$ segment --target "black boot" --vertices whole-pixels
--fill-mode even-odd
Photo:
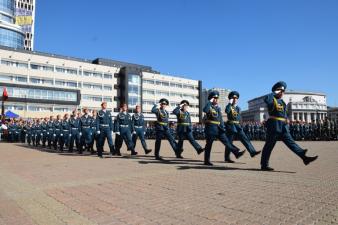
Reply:
[[[249,155],[253,158],[254,156],[255,158],[255,156],[260,154],[261,152],[262,151],[257,151],[252,154]]]
[[[242,155],[246,152],[244,151],[240,151],[235,155],[236,159],[238,159],[242,156],[244,156]]]
[[[146,149],[145,152],[146,156],[147,155],[153,151],[150,149]]]
[[[314,161],[319,157],[317,156],[309,156],[311,157],[307,156],[304,156],[303,158],[303,162],[306,166],[307,165]]]
[[[274,171],[274,169],[268,166],[262,166],[261,169],[263,171]]]

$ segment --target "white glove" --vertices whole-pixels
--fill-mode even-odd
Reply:
[[[79,135],[82,136],[82,132],[80,132]]]
[[[47,135],[49,135],[49,132],[47,132]]]
[[[113,136],[114,135],[114,131],[111,131],[111,135]]]
[[[278,90],[274,91],[275,94],[279,94],[281,91],[282,90]]]
[[[180,107],[181,108],[186,104],[181,104]]]
[[[63,134],[60,134],[60,136],[63,136]]]
[[[120,132],[116,132],[117,135],[120,135]]]
[[[214,100],[214,98],[212,98],[211,97],[210,102],[213,102]]]
[[[69,134],[69,138],[70,137],[73,135]]]
[[[57,134],[53,134],[54,138],[56,135]]]
[[[133,134],[136,134],[136,131],[133,131]]]
[[[229,102],[231,104],[233,104],[234,100],[235,99],[230,99]]]
[[[144,132],[144,135],[146,135],[146,132]]]
[[[100,134],[100,131],[97,131],[97,134]]]

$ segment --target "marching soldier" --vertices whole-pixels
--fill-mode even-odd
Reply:
[[[214,91],[209,94],[207,103],[203,109],[203,112],[206,113],[205,129],[206,139],[204,162],[205,165],[211,166],[213,165],[210,161],[210,157],[212,145],[214,141],[218,138],[226,147],[228,151],[232,151],[237,159],[241,157],[244,153],[244,151],[240,151],[237,147],[230,143],[225,133],[225,129],[221,109],[218,105],[219,91]]]
[[[61,121],[62,123],[61,118],[61,116],[59,115],[57,115],[57,117],[55,121],[53,123],[53,144],[54,150],[57,150],[58,144],[60,143],[61,131],[61,125],[62,127]]]
[[[177,133],[179,138],[178,145],[178,150],[180,155],[182,154],[183,150],[183,143],[185,138],[188,139],[191,144],[194,148],[196,150],[197,154],[201,154],[204,150],[197,142],[194,138],[192,132],[192,126],[190,114],[188,111],[189,103],[187,100],[182,100],[184,101],[181,101],[180,105],[175,108],[173,112],[177,117]]]
[[[162,98],[159,102],[159,104],[153,106],[152,111],[156,116],[157,120],[155,128],[156,132],[155,151],[155,159],[158,160],[163,160],[161,156],[160,155],[160,150],[161,146],[162,138],[165,137],[167,138],[177,158],[181,158],[181,156],[177,148],[177,144],[169,129],[169,114],[166,110],[166,108],[169,104],[169,100]]]
[[[36,137],[35,146],[38,147],[41,143],[40,144],[42,137],[42,132],[41,121],[39,118],[36,123],[35,132],[36,130]]]
[[[124,141],[127,146],[128,151],[131,151],[131,155],[135,155],[139,154],[135,151],[134,146],[135,148],[134,144],[132,140],[132,136],[131,132],[134,130],[132,122],[132,118],[128,112],[128,107],[126,103],[122,104],[121,105],[120,113],[116,116],[115,125],[116,138],[115,143],[116,155],[121,155],[120,150]]]
[[[237,137],[246,148],[249,152],[251,157],[254,157],[260,153],[262,151],[256,151],[254,147],[251,143],[249,139],[245,134],[241,125],[240,124],[240,118],[241,120],[240,113],[241,113],[240,109],[237,105],[239,97],[239,93],[237,91],[233,91],[229,93],[228,98],[230,101],[228,105],[226,107],[225,112],[227,115],[228,120],[226,124],[227,132],[227,137],[232,144],[234,137]],[[225,162],[234,163],[232,162],[235,162],[230,159],[230,151],[225,150]]]
[[[114,129],[114,125],[112,119],[111,114],[107,109],[107,104],[108,103],[104,102],[101,105],[102,109],[97,113],[96,123],[96,127],[97,133],[99,136],[98,147],[97,151],[100,158],[103,158],[103,151],[105,139],[107,138],[108,144],[110,149],[110,153],[111,155],[115,154],[114,144],[113,141],[112,137],[112,133]]]
[[[272,86],[272,93],[267,95],[264,101],[267,105],[269,112],[270,117],[267,122],[267,139],[265,145],[263,149],[261,161],[261,169],[265,171],[271,171],[274,169],[269,166],[269,159],[272,151],[279,137],[289,148],[291,150],[302,159],[305,165],[307,165],[318,158],[318,156],[310,157],[306,155],[307,150],[300,147],[295,142],[291,136],[287,122],[287,110],[286,105],[282,98],[284,93],[287,86],[285,82],[281,81]]]
[[[81,139],[80,144],[80,153],[81,155],[84,148],[88,151],[90,150],[90,146],[92,142],[92,130],[91,126],[93,123],[93,118],[90,116],[87,108],[84,108],[83,111],[84,115],[80,118],[80,135]]]
[[[69,113],[65,114],[63,119],[61,123],[60,141],[60,151],[63,151],[64,149],[64,147],[65,145],[67,149],[69,145],[70,133],[70,128]]]
[[[27,121],[29,122],[26,124],[26,130],[27,142],[30,147],[32,140],[32,131],[31,127],[32,129],[31,125],[32,127],[31,121]]]
[[[78,118],[75,109],[72,114],[70,120],[69,118],[70,128],[70,135],[69,148],[69,152],[73,152],[74,142],[77,149],[77,151],[81,152],[79,145],[80,145],[80,131],[79,133],[80,125],[80,118]]]
[[[134,146],[135,149],[136,147],[136,142],[138,138],[140,139],[142,146],[146,155],[150,153],[153,150],[149,149],[148,150],[147,144],[145,140],[145,135],[146,131],[145,126],[144,116],[141,112],[141,106],[139,105],[137,105],[135,109],[137,111],[133,114],[132,118],[133,132],[132,139]]]

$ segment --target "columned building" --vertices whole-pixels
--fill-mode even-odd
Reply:
[[[324,120],[327,115],[327,105],[326,96],[324,93],[308,92],[288,91],[288,89],[284,95],[283,99],[287,105],[288,112],[288,116],[291,121],[295,121],[310,122],[320,120]],[[251,121],[260,122],[264,121],[268,119],[268,111],[266,105],[264,101],[265,96],[262,96],[248,101],[248,110],[242,112],[242,117],[243,121]]]
[[[81,110],[85,107],[91,110],[98,110],[102,101],[106,101],[110,110],[116,115],[122,102],[127,103],[131,113],[138,104],[142,105],[146,120],[154,122],[155,118],[150,109],[162,98],[169,98],[170,104],[167,111],[172,111],[184,98],[190,102],[190,112],[194,123],[200,122],[202,118],[201,100],[202,92],[202,81],[162,74],[148,66],[100,58],[93,60],[88,60],[39,52],[11,48],[0,46],[0,94],[5,86],[8,90],[9,98],[5,105],[6,110],[10,110],[25,118],[35,118],[72,112],[75,109]],[[171,115],[169,120],[176,121],[175,115]]]

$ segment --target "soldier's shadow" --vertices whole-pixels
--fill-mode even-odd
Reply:
[[[180,166],[176,169],[180,170],[199,169],[199,170],[203,169],[216,170],[220,170],[224,171],[229,170],[248,171],[265,172],[278,173],[282,173],[293,174],[297,172],[292,171],[281,171],[277,170],[271,171],[262,171],[261,169],[255,168],[240,168],[232,167],[214,166],[209,166],[199,165],[201,166],[195,165],[197,166]]]

